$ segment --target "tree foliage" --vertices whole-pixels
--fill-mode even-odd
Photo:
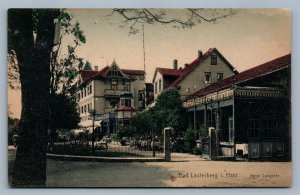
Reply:
[[[53,47],[51,51],[50,66],[51,75],[50,86],[49,86],[51,94],[64,93],[71,94],[74,83],[79,71],[84,66],[83,58],[80,58],[76,53],[77,47],[85,43],[86,43],[86,38],[77,21],[72,21],[73,17],[68,13],[64,10],[62,10],[56,20],[59,25],[59,31],[58,44]],[[9,44],[8,63],[8,84],[11,89],[20,89],[20,79],[18,61],[14,47],[14,43],[10,42]],[[39,10],[35,9],[32,9],[32,19],[33,43],[36,39],[39,16]],[[67,40],[73,40],[66,45]],[[8,36],[11,36],[10,32]]]
[[[182,106],[182,100],[180,99],[180,95],[178,90],[174,88],[163,91],[158,97],[155,106],[138,114],[131,118],[131,126],[134,128],[133,135],[139,136],[142,135],[150,135],[153,133],[156,135],[161,135],[163,128],[168,127],[173,127],[175,130],[175,134],[181,134],[185,127],[185,111]]]
[[[74,100],[67,96],[63,94],[59,94],[54,96],[53,97],[53,105],[51,109],[52,111],[52,115],[53,115],[51,123],[53,124],[53,128],[56,129],[72,129],[77,127],[80,120],[79,114],[77,111],[76,107],[76,103]]]
[[[178,132],[183,130],[186,122],[185,111],[182,105],[182,101],[180,97],[180,94],[178,90],[174,88],[169,89],[165,90],[158,96],[155,106],[157,111],[157,114],[160,118],[162,122],[162,126],[164,127],[168,127],[168,126],[172,127]]]
[[[193,152],[193,150],[196,146],[196,137],[195,133],[193,129],[187,129],[184,133],[184,144],[186,148],[186,151],[191,152]]]
[[[51,94],[62,92],[65,93],[69,93],[76,78],[80,69],[83,67],[83,59],[79,57],[76,53],[76,48],[82,44],[86,43],[86,38],[83,33],[78,22],[72,23],[72,16],[63,10],[58,17],[58,21],[61,27],[58,45],[55,46],[52,51],[51,56],[50,64],[51,76],[50,90]],[[67,45],[63,45],[63,40],[71,39],[72,41]]]

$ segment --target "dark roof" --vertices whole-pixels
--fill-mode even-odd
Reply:
[[[94,76],[99,72],[97,71],[83,70],[81,70],[80,73],[82,80],[83,83],[90,79],[90,78]]]
[[[266,75],[285,68],[290,66],[291,64],[291,54],[289,54],[273,60],[257,66],[247,70],[240,73],[227,78],[221,81],[212,84],[196,92],[189,97],[199,96],[203,96],[209,93],[215,92],[219,90],[227,88],[235,84],[237,84],[250,80],[257,78],[261,76]]]
[[[91,79],[94,79],[101,78],[105,77],[108,72],[109,72],[110,68],[109,66],[105,66],[104,68],[99,71],[98,71],[80,70],[80,74],[83,82],[84,83]],[[142,70],[134,70],[124,69],[120,69],[124,74],[129,76],[134,75],[143,75],[146,73]],[[129,77],[127,78],[131,78],[133,77]]]
[[[125,69],[121,69],[122,72],[129,75],[144,75],[145,73],[145,71],[141,70],[135,70]]]
[[[156,76],[157,72],[160,72],[161,75],[166,76],[170,76],[175,78],[175,79],[180,75],[181,71],[182,70],[177,69],[165,68],[156,68],[154,74],[152,82],[154,82],[154,80]]]
[[[219,56],[224,60],[231,70],[235,73],[237,73],[237,71],[235,69],[225,58],[216,48],[211,48],[206,52],[200,57],[199,57],[189,64],[188,65],[188,66],[184,68],[179,76],[169,87],[173,87],[177,85],[179,83],[196,67],[197,67],[198,64],[209,56],[210,53],[214,51],[214,52],[218,53]]]
[[[94,78],[100,78],[105,76],[110,69],[107,65],[106,67],[105,67],[99,71],[98,70],[97,74],[94,75]]]
[[[181,72],[181,70],[177,69],[163,68],[157,68],[157,71],[161,73],[162,75],[167,76],[179,76]]]

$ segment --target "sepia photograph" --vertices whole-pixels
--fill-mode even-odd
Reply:
[[[250,8],[246,9],[226,8],[110,8],[75,8],[12,8],[7,10],[7,102],[8,184],[10,188],[214,188],[267,188],[271,187],[290,188],[293,181],[292,156],[291,69],[292,21],[290,8]]]

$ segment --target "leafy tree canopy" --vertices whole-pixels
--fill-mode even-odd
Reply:
[[[71,129],[76,128],[78,124],[80,121],[79,113],[77,111],[76,107],[76,103],[74,100],[63,94],[59,94],[51,97],[53,102],[51,110],[52,112],[52,119],[51,123],[52,123],[54,129],[58,129],[60,128],[67,129]]]
[[[162,122],[162,126],[165,127],[169,126],[174,128],[176,130],[181,130],[184,128],[185,124],[185,111],[182,105],[182,101],[178,90],[174,88],[164,90],[158,97],[156,101],[156,105],[155,107],[157,111],[156,111]]]

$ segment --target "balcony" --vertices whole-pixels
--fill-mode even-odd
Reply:
[[[122,92],[125,92],[123,90],[119,90],[109,89],[105,89],[104,94],[105,97],[119,97]]]

